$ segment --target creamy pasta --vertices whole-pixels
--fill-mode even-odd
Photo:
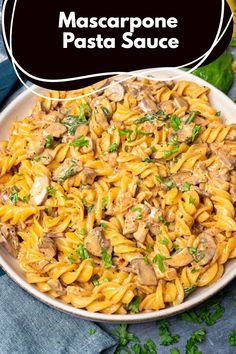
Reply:
[[[156,310],[182,303],[187,296],[198,287],[209,285],[216,281],[223,275],[225,262],[236,256],[236,229],[235,214],[236,192],[236,124],[224,125],[219,113],[210,105],[208,97],[209,89],[188,81],[168,82],[159,82],[132,78],[78,100],[62,101],[44,99],[36,103],[31,115],[12,125],[9,140],[0,142],[0,245],[17,258],[27,280],[41,291],[77,308],[110,314],[122,314]],[[58,99],[89,93],[95,88],[102,88],[114,77],[82,90],[70,92],[49,92],[49,96]]]

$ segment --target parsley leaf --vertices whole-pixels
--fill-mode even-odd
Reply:
[[[47,191],[49,196],[55,197],[56,193],[56,189],[51,187],[47,187]]]
[[[198,286],[194,285],[188,288],[184,288],[185,296],[186,297],[190,295],[194,290],[196,290],[197,287]]]
[[[167,246],[169,244],[169,240],[165,237],[163,239],[158,241],[160,244]]]
[[[185,350],[185,354],[200,354],[199,350],[198,352],[197,344],[202,342],[205,340],[206,332],[205,334],[205,329],[200,329],[196,331],[192,333],[192,334],[188,340],[186,344]]]
[[[87,106],[86,104],[82,103],[79,108],[80,110],[80,114],[78,115],[70,115],[64,118],[62,122],[62,123],[67,129],[68,134],[71,135],[75,135],[75,132],[78,126],[82,124],[88,124],[88,122],[85,115],[85,110]]]
[[[128,332],[128,325],[126,324],[120,324],[119,326],[112,331],[112,335],[118,339],[119,346],[117,349],[119,353],[119,349],[121,349],[125,347],[128,343],[130,341],[135,342],[139,342],[139,340],[137,336],[130,332]]]
[[[178,131],[180,128],[180,124],[181,122],[179,117],[172,115],[169,116],[170,120],[171,127],[174,131]]]
[[[92,277],[91,281],[94,286],[99,286],[100,284],[97,278],[96,277]]]
[[[107,205],[108,201],[108,196],[106,196],[102,198],[102,209],[105,209]]]
[[[145,340],[144,347],[143,354],[157,354],[157,348],[156,344],[152,341],[153,340],[149,338]]]
[[[163,153],[163,157],[165,158],[169,157],[174,154],[178,152],[179,152],[179,146],[174,147],[173,149],[164,151]]]
[[[69,145],[71,146],[80,147],[85,147],[83,146],[88,147],[89,145],[89,141],[90,140],[86,139],[87,138],[83,135],[73,140]]]
[[[87,232],[85,228],[82,228],[80,231],[80,235],[84,236],[84,234],[85,236]]]
[[[107,224],[103,222],[101,222],[100,225],[103,229],[106,228],[107,228]]]
[[[215,114],[215,116],[219,117],[220,115],[221,117],[221,111],[217,111]]]
[[[156,120],[159,120],[164,121],[168,119],[169,118],[163,111],[159,111],[159,112],[153,114],[149,113],[145,114],[144,117],[138,119],[133,122],[136,124],[141,124],[147,121],[152,122]]]
[[[165,272],[164,262],[163,261],[167,258],[165,257],[160,254],[156,254],[154,258],[153,257],[153,262],[157,264],[160,271],[163,273]]]
[[[96,329],[95,329],[92,328],[88,329],[87,333],[90,335],[92,335],[96,333],[97,332]]]
[[[159,325],[160,344],[164,346],[168,346],[178,342],[179,338],[179,335],[172,336],[169,329],[169,325],[167,320],[162,320],[156,323]]]
[[[75,262],[75,259],[72,254],[69,254],[68,257],[67,257],[71,264],[75,264],[76,260]]]
[[[131,129],[121,129],[123,130],[119,130],[119,135],[122,136],[127,135],[125,134],[129,135],[127,137],[127,141],[130,142],[132,141],[131,136],[133,132],[133,130]]]
[[[189,200],[189,204],[194,204],[195,200],[194,198],[190,197]]]
[[[164,215],[160,215],[159,217],[158,215],[158,222],[162,222],[165,226],[167,226],[171,223],[167,221],[163,216]]]
[[[164,181],[162,177],[160,176],[155,176],[156,180],[161,183]]]
[[[173,137],[173,136],[169,139],[168,144],[171,145],[179,145],[179,143],[177,137]]]
[[[92,204],[88,207],[87,212],[89,213],[96,207],[94,206],[96,205]]]
[[[151,163],[152,163],[154,162],[150,159],[146,157],[146,158],[143,159],[142,162]]]
[[[76,253],[79,258],[83,260],[84,260],[89,258],[89,254],[86,248],[81,244],[79,244],[76,249]]]
[[[49,135],[47,137],[46,135],[45,142],[45,146],[46,148],[50,148],[53,143],[54,139],[53,140],[53,136]]]
[[[114,143],[110,146],[109,151],[110,153],[115,152],[118,150],[119,145],[116,143]]]
[[[184,182],[180,189],[182,192],[186,192],[189,191],[191,186],[190,183],[186,182]]]
[[[201,261],[204,257],[205,255],[203,251],[193,247],[188,247],[188,251],[190,255],[192,255],[194,259],[197,263]]]
[[[110,112],[104,105],[102,108],[103,113],[108,117],[110,116]]]
[[[112,260],[110,255],[108,255],[106,250],[103,246],[102,248],[101,255],[102,259],[104,262],[104,268],[108,269],[112,267]]]
[[[170,354],[180,354],[179,350],[177,348],[174,348],[170,349]]]
[[[168,180],[163,183],[168,187],[170,188],[174,186],[173,180],[171,179]]]
[[[192,131],[192,137],[191,139],[193,143],[199,134],[201,130],[201,126],[199,125],[195,125]]]
[[[141,297],[139,296],[135,296],[130,302],[129,304],[125,304],[124,307],[126,311],[130,311],[134,313],[138,313],[139,312],[139,308],[138,307],[141,300]]]
[[[236,344],[236,330],[232,330],[230,334],[229,333],[227,340],[228,338],[228,342],[230,346],[235,346]]]
[[[41,157],[39,155],[35,155],[34,158],[35,161],[38,162],[40,161]]]
[[[22,201],[25,203],[28,203],[30,198],[30,194],[24,196],[23,197]]]
[[[16,204],[19,200],[20,199],[18,194],[19,190],[15,185],[12,189],[10,194],[9,195],[9,200],[14,204]]]
[[[200,113],[199,111],[192,111],[188,113],[190,114],[189,115],[185,122],[185,124],[189,124],[193,122],[197,115],[201,114]]]
[[[146,255],[143,257],[145,263],[148,265],[149,263],[149,261]]]

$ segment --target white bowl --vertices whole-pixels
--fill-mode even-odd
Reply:
[[[194,293],[187,298],[185,302],[176,306],[167,308],[157,311],[146,313],[123,315],[92,313],[85,310],[77,309],[69,305],[67,305],[38,291],[35,287],[27,282],[23,272],[20,268],[16,260],[9,255],[1,246],[0,249],[0,265],[14,282],[39,300],[56,309],[81,318],[102,322],[131,323],[136,323],[154,320],[174,315],[187,310],[203,302],[228,284],[236,275],[236,259],[230,261],[226,264],[224,276],[215,283],[210,286],[197,289]],[[6,139],[8,135],[8,130],[12,122],[21,119],[29,113],[35,101],[35,97],[30,91],[25,90],[8,105],[0,115],[0,140]],[[190,74],[186,74],[184,79],[192,81],[200,85],[210,87],[210,103],[219,111],[221,111],[222,115],[228,123],[235,123],[236,110],[236,106],[234,102],[230,100],[227,96],[211,85],[203,80]],[[163,77],[176,76],[183,72],[177,69],[170,69],[152,74],[153,76],[162,78]],[[36,90],[40,90],[36,86],[32,86]]]

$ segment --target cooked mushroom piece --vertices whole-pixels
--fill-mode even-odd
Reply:
[[[130,211],[126,214],[125,221],[123,231],[123,235],[125,235],[133,233],[138,230],[138,221],[136,220],[137,216],[137,214],[131,211]]]
[[[94,182],[94,180],[97,175],[96,171],[90,168],[86,167],[81,171],[80,175],[81,177],[81,182],[84,184],[88,184],[92,185]]]
[[[96,227],[90,231],[86,237],[84,241],[84,245],[89,252],[93,255],[99,257],[101,257],[102,248],[105,248],[108,254],[111,255],[112,251],[112,247],[110,241],[105,238],[103,234],[103,229],[100,227]]]
[[[45,149],[41,155],[39,156],[40,158],[40,162],[44,164],[45,165],[49,165],[51,163],[54,158],[53,153],[52,155],[52,150],[48,149]]]
[[[39,239],[38,246],[39,251],[45,255],[46,257],[51,258],[55,257],[57,253],[57,249],[56,245],[52,239],[46,236],[44,236]]]
[[[146,96],[139,102],[138,107],[141,110],[145,113],[156,113],[157,111],[157,105],[153,99],[147,96]]]
[[[141,243],[143,243],[145,241],[148,231],[148,229],[146,225],[146,222],[139,222],[138,228],[136,232],[133,235],[134,238]]]
[[[192,136],[192,132],[194,125],[194,124],[190,123],[192,124],[184,125],[183,125],[179,131],[177,133],[178,141],[181,142],[189,142]]]
[[[203,258],[197,263],[202,266],[203,266],[210,263],[214,256],[216,251],[216,244],[211,234],[206,231],[198,235],[198,239],[199,238],[201,243],[197,249],[203,252]]]
[[[75,175],[82,170],[83,166],[81,162],[70,158],[67,158],[63,163],[63,164],[58,167],[53,173],[53,180],[58,182],[62,182],[71,177]]]
[[[49,186],[49,178],[46,176],[37,176],[34,178],[34,182],[31,188],[30,192],[31,198],[30,197],[30,202],[37,205],[41,205],[46,199],[48,194],[47,189]]]
[[[165,114],[173,114],[175,110],[175,108],[173,102],[174,101],[169,100],[167,101],[163,101],[165,102],[160,103],[160,108],[162,112],[163,110]]]
[[[56,138],[62,137],[66,132],[67,131],[66,127],[62,124],[58,123],[54,123],[52,124],[51,124],[44,130],[44,134],[45,136],[50,135]]]
[[[51,279],[47,282],[51,289],[56,292],[59,296],[65,295],[66,294],[66,290],[63,287],[59,279]]]
[[[45,143],[45,138],[41,136],[34,136],[29,142],[27,148],[27,155],[31,158],[35,157],[34,156],[42,153],[44,149]]]
[[[137,274],[139,283],[142,285],[152,286],[157,285],[157,280],[155,272],[152,265],[150,264],[146,264],[143,258],[133,258],[130,263],[133,269]]]
[[[114,85],[107,88],[104,92],[105,96],[107,96],[111,101],[118,102],[123,100],[124,96],[124,88],[122,84],[120,83],[118,83]]]
[[[190,183],[192,175],[192,173],[190,172],[179,172],[172,176],[172,177],[174,184],[178,187],[180,187],[186,182]]]
[[[235,168],[236,166],[236,156],[234,156],[230,153],[230,149],[224,146],[219,146],[219,147],[214,149],[214,151],[219,158],[227,169],[231,170]]]
[[[176,108],[184,108],[188,109],[189,105],[188,103],[183,97],[175,96],[174,99],[174,101]]]
[[[96,106],[98,107],[95,107],[94,111],[94,115],[96,122],[100,125],[103,130],[107,130],[109,128],[109,124],[107,120],[107,116],[101,106]]]
[[[167,265],[168,265],[175,268],[182,267],[187,265],[193,261],[193,257],[189,252],[187,248],[184,248],[179,252],[171,256],[171,258],[170,258],[165,261]]]
[[[18,237],[16,233],[16,229],[15,227],[8,224],[3,223],[1,224],[0,225],[0,244],[2,244],[7,251],[8,252],[14,257],[16,258],[18,256],[19,246],[19,241]]]

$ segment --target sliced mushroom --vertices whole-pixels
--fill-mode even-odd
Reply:
[[[84,184],[88,184],[92,185],[94,182],[94,180],[97,175],[96,171],[93,169],[85,167],[80,174],[81,178],[81,182]]]
[[[138,221],[136,219],[138,215],[138,213],[135,213],[131,211],[130,211],[126,214],[125,221],[123,231],[123,235],[132,234],[137,231],[138,227]]]
[[[88,134],[89,130],[89,128],[87,124],[82,124],[76,128],[75,134],[75,138],[82,136],[86,136]]]
[[[174,99],[174,101],[176,108],[183,108],[187,109],[189,108],[189,104],[188,103],[183,97],[175,96]]]
[[[47,189],[49,186],[49,178],[46,176],[37,176],[34,178],[34,182],[31,188],[30,193],[31,196],[30,201],[31,202],[34,204],[38,205],[42,205],[43,203],[46,199],[48,194]]]
[[[40,162],[44,164],[44,165],[48,165],[53,161],[54,157],[52,151],[53,150],[48,149],[44,149],[43,153],[39,156],[40,158]]]
[[[165,260],[166,264],[170,266],[175,268],[182,267],[187,265],[193,261],[193,256],[191,255],[186,247],[179,252],[171,256],[171,258]]]
[[[148,232],[148,229],[146,225],[146,222],[139,222],[138,228],[136,232],[134,234],[133,232],[133,237],[138,241],[141,243],[144,243],[145,240]]]
[[[120,83],[118,83],[105,89],[104,93],[109,99],[110,100],[116,102],[122,101],[124,97],[124,88],[122,84]]]
[[[47,282],[51,289],[56,292],[59,296],[62,296],[66,294],[66,290],[65,289],[62,285],[59,279],[51,279]]]
[[[46,236],[43,236],[43,237],[39,239],[38,245],[39,251],[45,255],[46,257],[51,258],[55,257],[57,253],[57,249],[56,245],[52,239]]]
[[[44,149],[45,143],[45,138],[41,136],[34,136],[29,142],[27,148],[27,155],[31,158],[35,157],[34,156],[42,153]]]
[[[108,130],[109,126],[108,119],[107,121],[107,116],[103,110],[101,106],[97,106],[94,111],[94,115],[96,122],[100,125],[103,130]]]
[[[3,223],[1,224],[0,225],[0,244],[2,244],[7,251],[8,252],[14,257],[16,258],[18,256],[19,248],[19,241],[18,237],[16,233],[16,229],[15,227],[8,224]]]
[[[160,103],[160,108],[162,112],[163,110],[165,114],[173,114],[175,110],[175,108],[173,102],[174,101],[169,100],[167,101],[165,101]]]
[[[203,257],[198,263],[199,265],[203,266],[210,263],[214,256],[216,251],[216,244],[211,234],[212,233],[211,231],[209,232],[206,231],[198,235],[198,239],[199,238],[201,243],[199,247],[197,249],[203,252],[204,259]]]
[[[157,111],[157,105],[154,100],[150,97],[146,96],[139,102],[138,107],[141,110],[145,113],[156,113]]]
[[[227,169],[231,170],[235,168],[236,166],[236,156],[233,156],[231,153],[230,149],[224,146],[220,146],[216,148],[214,148],[214,151],[219,158]]]
[[[192,175],[192,173],[190,172],[179,172],[175,174],[172,177],[174,184],[178,187],[180,187],[186,182],[190,183]]]
[[[0,204],[5,204],[9,199],[9,192],[6,190],[2,191],[0,193]]]
[[[192,136],[192,132],[194,125],[195,124],[189,124],[187,125],[183,125],[181,129],[177,132],[178,140],[180,142],[189,142]]]
[[[115,167],[117,164],[117,158],[118,154],[117,152],[114,152],[110,153],[105,153],[102,155],[102,159],[107,162],[108,162],[111,167]]]
[[[138,280],[141,285],[153,286],[157,285],[157,280],[155,272],[152,265],[150,264],[146,264],[143,258],[133,258],[130,263],[132,267],[137,274],[138,276]]]
[[[53,180],[58,182],[62,182],[71,177],[75,175],[83,169],[83,166],[81,162],[70,158],[67,158],[63,163],[63,164],[58,167],[53,173]]]
[[[108,254],[111,255],[112,251],[112,247],[110,241],[105,238],[101,227],[96,227],[90,231],[84,241],[84,245],[89,252],[93,255],[99,257],[101,257],[102,248],[105,248]]]
[[[52,111],[49,113],[45,115],[45,120],[48,122],[57,123],[61,121],[68,112],[68,109],[65,109],[64,107],[59,110],[61,111]]]
[[[80,152],[84,154],[95,151],[95,144],[92,138],[90,137],[86,137],[86,140],[88,140],[88,146],[83,146],[81,149],[80,147]]]
[[[63,124],[57,123],[52,123],[54,124],[50,124],[44,131],[44,135],[46,136],[49,135],[54,137],[57,138],[61,137],[65,134],[67,130],[65,126]]]

